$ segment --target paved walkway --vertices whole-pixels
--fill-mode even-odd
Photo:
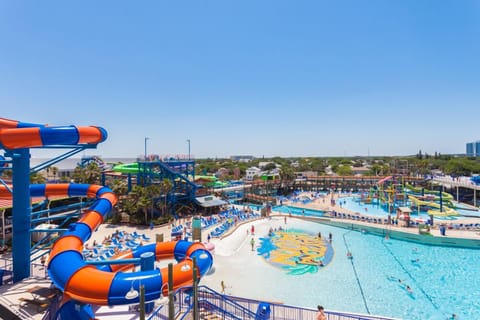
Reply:
[[[31,265],[31,277],[20,282],[10,285],[6,285],[0,286],[0,304],[11,311],[19,319],[42,319],[46,309],[44,305],[35,303],[28,300],[33,300],[39,297],[35,297],[29,292],[32,288],[39,287],[47,289],[51,287],[51,282],[48,277],[44,266],[37,262]],[[94,239],[98,243],[102,242],[104,238],[117,231],[122,231],[130,233],[135,231],[140,234],[144,234],[151,239],[150,242],[155,241],[157,235],[162,233],[165,241],[170,241],[171,224],[159,226],[153,228],[132,226],[128,225],[121,225],[101,224],[97,231],[93,233],[91,239],[86,243],[93,244]],[[5,268],[5,266],[11,265],[11,253],[0,255],[0,268]],[[4,320],[4,315],[0,313],[0,318]],[[128,319],[131,319],[131,313]]]
[[[338,199],[344,196],[350,196],[348,195],[342,195],[334,194],[335,205],[333,207],[330,203],[330,196],[325,196],[323,199],[321,198],[316,199],[312,202],[303,205],[301,202],[291,203],[283,203],[286,205],[294,206],[300,208],[320,210],[328,212],[331,211],[335,211],[339,213],[352,214],[367,217],[375,217],[367,214],[355,212],[349,210],[338,205],[337,206]],[[463,229],[448,229],[446,232],[447,237],[474,239],[480,240],[480,230],[470,229],[471,230]],[[448,224],[471,224],[480,223],[480,218],[460,217],[455,220],[447,223]],[[389,228],[396,231],[418,234],[418,228],[410,227],[409,228],[396,225],[390,225]],[[431,234],[435,236],[441,237],[439,225],[445,223],[445,222],[434,219],[434,226],[430,231]],[[355,224],[373,226],[382,226],[375,223],[358,221],[354,221]],[[340,221],[348,221],[345,219],[333,219]]]
[[[45,270],[43,266],[39,264],[35,264],[32,268],[32,277],[14,285],[8,285],[0,286],[0,304],[11,309],[20,319],[41,319],[44,312],[43,307],[30,303],[26,303],[21,299],[26,299],[30,300],[34,296],[28,291],[37,286],[49,288],[51,284],[50,280],[46,276]],[[124,225],[101,224],[87,244],[92,245],[94,240],[97,243],[102,243],[104,239],[117,231],[121,231],[132,233],[135,231],[140,234],[144,234],[151,239],[149,242],[155,241],[157,235],[163,235],[164,241],[170,241],[172,225],[167,225],[157,226],[153,228]],[[260,218],[258,222],[251,220],[240,224],[230,230],[226,236],[235,233],[237,236],[214,240],[220,255],[224,251],[236,250],[244,245],[249,240],[248,231],[251,225],[256,225],[261,222]],[[362,215],[361,214],[350,211],[337,205],[333,206],[330,205],[330,197],[325,197],[325,201],[319,199],[307,204],[295,203],[294,205],[301,208],[307,208],[325,211],[330,211],[334,210],[338,212]],[[476,239],[480,239],[480,232],[477,230],[453,230],[447,230],[447,236],[462,238]],[[414,233],[418,233],[418,228],[407,228],[395,226],[389,226],[393,230]],[[479,223],[480,219],[472,218],[457,219],[455,223]],[[355,224],[374,226],[380,226],[377,224],[359,221],[354,221]],[[435,236],[441,237],[440,232],[438,228],[434,228],[430,232]],[[205,241],[209,230],[202,231],[202,241]],[[219,282],[215,280],[215,284],[213,288],[219,290],[218,285]],[[338,199],[338,195],[334,195],[334,199]],[[2,258],[10,258],[8,254]],[[345,221],[345,219],[337,219],[341,221]],[[185,223],[184,220],[177,223]],[[211,281],[205,281],[212,285]]]

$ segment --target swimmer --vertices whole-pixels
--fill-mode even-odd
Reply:
[[[353,257],[351,252],[347,252],[346,256],[347,256],[348,259],[352,259]]]
[[[399,278],[395,277],[391,275],[387,277],[389,279],[387,280],[398,282],[399,285],[403,285],[404,281]]]
[[[405,289],[407,290],[409,294],[413,294],[413,291],[409,285],[406,285]]]

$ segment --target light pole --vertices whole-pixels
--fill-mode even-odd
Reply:
[[[149,140],[149,137],[145,137],[144,140],[144,159],[146,162],[147,158],[147,140]]]
[[[187,141],[188,145],[188,160],[190,160],[190,141],[191,143],[190,139],[185,140]]]

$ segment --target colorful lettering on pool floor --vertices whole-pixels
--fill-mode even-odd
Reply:
[[[259,255],[263,256],[265,260],[273,265],[286,270],[288,274],[296,275],[308,273],[314,273],[326,266],[331,262],[333,255],[333,249],[331,245],[326,239],[296,230],[283,230],[271,232],[268,238],[260,238],[261,244],[257,251]]]

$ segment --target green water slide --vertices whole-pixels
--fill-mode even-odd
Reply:
[[[442,205],[442,211],[435,209],[440,209],[440,204],[436,202],[432,201],[426,201],[416,198],[415,196],[409,195],[409,198],[415,205],[420,206],[424,206],[432,208],[436,208],[428,210],[428,214],[447,216],[453,216],[458,215],[458,212],[456,211],[452,208],[446,205]]]
[[[139,166],[138,163],[134,162],[136,163],[123,164],[119,164],[114,166],[112,169],[115,172],[117,172],[125,174],[136,174],[140,172]]]
[[[430,195],[434,201],[439,201],[440,199],[439,192],[434,190],[430,190],[419,187],[415,187],[411,185],[406,183],[405,186],[408,190],[418,195],[422,194],[422,188],[423,190],[423,194],[426,196]],[[453,195],[449,193],[445,192],[442,192],[442,200],[445,201],[449,201],[453,200]]]

